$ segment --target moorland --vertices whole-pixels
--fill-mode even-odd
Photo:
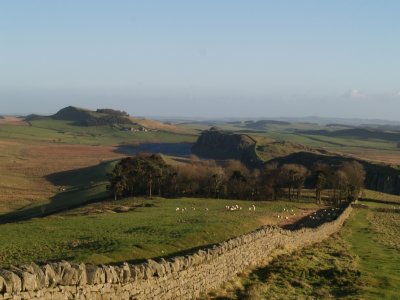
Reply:
[[[185,253],[247,232],[266,224],[289,228],[293,226],[315,226],[324,220],[315,220],[310,217],[318,211],[352,201],[358,201],[350,219],[340,232],[321,244],[278,257],[267,265],[250,270],[205,297],[216,299],[260,299],[280,298],[282,294],[319,298],[339,297],[370,298],[396,298],[400,296],[396,288],[400,283],[400,257],[398,232],[400,199],[400,184],[394,179],[399,173],[400,157],[399,152],[400,128],[393,126],[331,124],[264,120],[226,122],[220,121],[175,121],[165,122],[133,117],[124,112],[107,109],[90,110],[68,107],[50,116],[3,116],[0,120],[0,264],[4,267],[31,262],[38,263],[64,259],[76,262],[107,263],[133,262]],[[148,152],[161,152],[156,159],[150,160],[151,154],[135,155],[128,163],[122,164],[123,159],[144,150]],[[186,152],[193,144],[195,149],[196,157]]]

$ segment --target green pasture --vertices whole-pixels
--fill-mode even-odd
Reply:
[[[0,139],[4,139],[26,141],[42,141],[67,144],[100,145],[109,145],[124,144],[138,142],[195,142],[196,136],[185,134],[181,134],[163,131],[139,132],[122,131],[120,128],[109,126],[88,126],[90,127],[72,125],[74,124],[68,121],[45,119],[41,119],[30,122],[31,126],[0,125]]]
[[[152,200],[131,198],[116,202],[100,203],[91,205],[44,218],[39,218],[21,222],[0,225],[0,265],[19,264],[32,261],[36,262],[65,259],[77,262],[106,263],[113,263],[125,261],[134,261],[146,258],[165,256],[182,253],[191,249],[219,242],[252,230],[260,226],[269,217],[276,220],[275,214],[282,211],[284,207],[293,210],[298,213],[304,209],[316,208],[316,204],[308,203],[266,202],[256,202],[256,211],[248,211],[249,206],[254,203],[247,201],[187,198],[175,199],[156,199]],[[131,207],[130,212],[116,213],[109,209],[117,206]],[[235,204],[242,206],[242,210],[232,212],[226,211],[225,206]],[[185,211],[176,211],[176,207],[188,209]]]

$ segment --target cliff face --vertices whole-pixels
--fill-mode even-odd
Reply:
[[[290,163],[294,163],[302,165],[308,168],[312,168],[316,162],[322,162],[332,166],[337,166],[346,161],[357,161],[363,165],[366,172],[366,176],[364,184],[367,189],[375,190],[381,192],[392,194],[400,195],[400,170],[388,166],[376,164],[361,160],[339,156],[331,156],[305,152],[298,152],[285,157],[283,157],[272,160],[272,162],[276,162],[280,165]]]
[[[219,160],[235,159],[240,161],[249,167],[253,168],[262,165],[262,162],[256,152],[256,141],[248,135],[242,134],[237,134],[227,131],[223,131],[214,127],[209,130],[203,131],[197,141],[192,148],[192,153],[200,157],[201,157]]]

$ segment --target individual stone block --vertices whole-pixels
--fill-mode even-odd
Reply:
[[[21,278],[14,273],[10,271],[6,270],[0,270],[0,276],[3,280],[3,293],[17,293],[21,291],[22,289],[22,283]]]
[[[21,290],[24,291],[31,291],[38,290],[38,280],[36,276],[36,274],[30,272],[25,266],[21,266],[20,268],[13,266],[11,268],[10,266],[10,271],[18,275],[21,280]]]
[[[55,287],[58,283],[59,278],[57,276],[52,265],[47,264],[41,267],[42,272],[43,271],[45,278],[45,282],[46,282],[48,287]]]
[[[93,285],[105,283],[105,274],[103,270],[95,265],[87,264],[86,267],[87,284]]]

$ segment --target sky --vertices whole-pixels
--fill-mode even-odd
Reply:
[[[400,1],[339,0],[333,1],[294,0],[290,1],[246,0],[167,0],[116,1],[5,0],[0,2],[0,114],[27,113],[51,114],[68,105],[90,108],[106,107],[127,110],[131,115],[146,116],[226,117],[293,117],[314,115],[327,117],[399,119],[400,101]]]

